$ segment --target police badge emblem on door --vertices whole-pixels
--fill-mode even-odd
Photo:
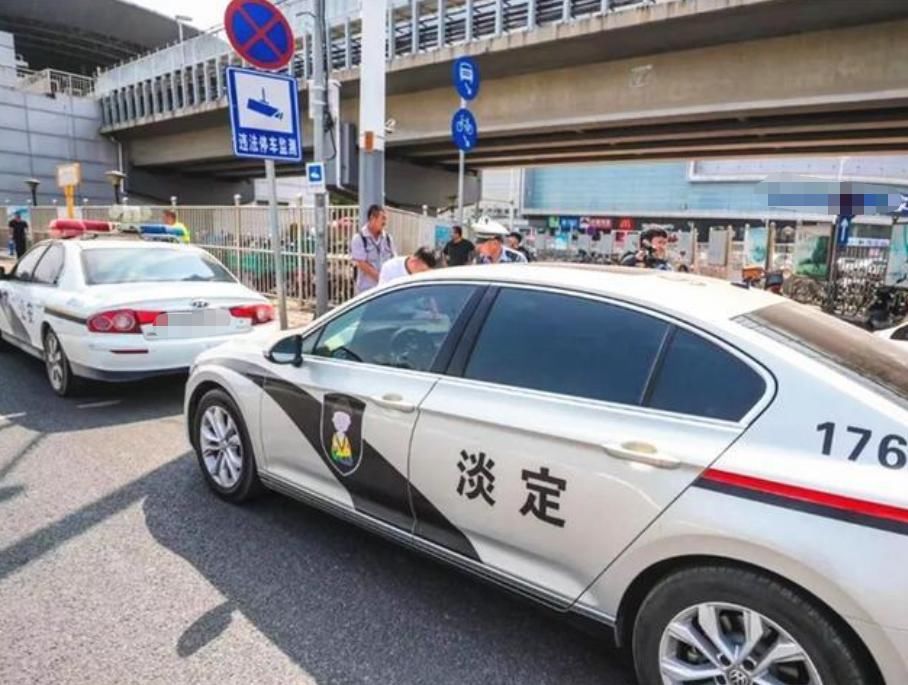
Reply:
[[[362,432],[365,403],[348,395],[336,394],[327,394],[322,404],[321,435],[323,453],[330,464],[341,476],[353,475],[361,463],[363,450],[363,437]]]

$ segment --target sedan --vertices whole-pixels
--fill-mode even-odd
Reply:
[[[195,247],[99,237],[41,242],[24,255],[10,274],[0,273],[0,346],[6,343],[44,360],[50,385],[59,396],[72,395],[82,379],[116,382],[187,372],[198,354],[235,337],[240,337],[274,320],[273,307],[265,298],[237,282],[230,272],[209,254]]]
[[[266,489],[279,491],[555,609],[603,625],[632,655],[641,685],[904,685],[908,678],[908,360],[883,339],[761,290],[742,290],[722,281],[665,272],[545,264],[470,267],[426,273],[365,294],[301,330],[266,340],[243,339],[200,355],[189,378],[185,408],[189,433],[205,482],[218,496],[239,504]]]

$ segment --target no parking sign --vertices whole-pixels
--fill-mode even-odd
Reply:
[[[295,50],[293,33],[287,20],[277,7],[267,0],[232,0],[225,13],[225,27],[229,41],[236,52],[247,61],[258,68],[272,71],[284,68],[291,60]]]

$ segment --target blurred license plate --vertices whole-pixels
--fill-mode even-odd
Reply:
[[[217,309],[186,312],[172,312],[159,315],[154,323],[153,334],[163,338],[208,336],[214,334],[228,332],[231,328],[232,319],[228,311]]]

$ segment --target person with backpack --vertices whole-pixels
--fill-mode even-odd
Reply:
[[[396,256],[392,239],[385,229],[387,224],[387,213],[380,205],[371,205],[368,211],[366,225],[352,237],[350,248],[351,258],[355,267],[355,294],[359,294],[378,286],[382,268],[385,263]]]

